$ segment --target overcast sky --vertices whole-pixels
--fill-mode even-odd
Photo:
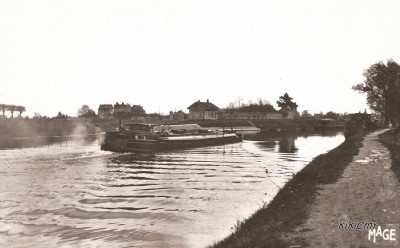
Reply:
[[[374,63],[392,58],[400,64],[400,2],[383,0],[308,1],[302,0],[287,1],[213,0],[143,0],[139,1],[127,0],[97,0],[35,1],[1,0],[0,5],[0,103],[24,105],[29,116],[38,111],[41,115],[55,116],[58,111],[75,116],[81,104],[87,104],[97,112],[98,104],[121,102],[143,105],[147,113],[160,112],[167,113],[171,110],[184,110],[195,101],[208,99],[219,107],[225,107],[240,96],[245,101],[261,97],[276,105],[277,98],[287,92],[298,103],[300,111],[307,109],[313,114],[320,111],[355,112],[366,109],[365,97],[352,90],[350,86],[363,80],[362,71]]]

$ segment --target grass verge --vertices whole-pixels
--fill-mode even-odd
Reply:
[[[255,213],[248,219],[236,225],[236,230],[229,236],[223,240],[211,246],[215,248],[224,247],[288,247],[293,244],[286,243],[282,237],[296,227],[304,223],[307,218],[310,207],[316,198],[319,185],[334,183],[339,179],[347,165],[352,161],[353,157],[358,154],[365,133],[358,133],[348,138],[340,145],[327,153],[318,156],[298,173],[284,186],[266,208],[262,208]],[[294,244],[305,246],[307,245],[304,240],[293,240]]]
[[[395,174],[398,181],[400,181],[400,133],[395,131],[396,130],[390,130],[380,135],[379,136],[379,140],[383,145],[389,149],[392,161],[391,169]]]

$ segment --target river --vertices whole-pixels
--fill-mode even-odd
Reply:
[[[36,147],[6,150],[0,150],[0,247],[196,247],[204,247],[228,235],[237,221],[246,218],[272,199],[284,184],[316,156],[337,146],[344,141],[344,136],[339,133],[328,135],[293,136],[252,134],[245,135],[245,142],[221,146],[205,147],[147,155],[123,154],[101,151],[97,142],[62,141]]]

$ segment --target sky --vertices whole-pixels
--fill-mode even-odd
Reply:
[[[97,112],[99,104],[129,103],[143,106],[147,113],[176,111],[181,109],[187,112],[187,107],[197,100],[209,100],[221,108],[240,98],[245,102],[259,98],[265,99],[277,107],[276,102],[280,96],[287,92],[299,106],[298,111],[307,110],[311,113],[334,111],[342,113],[363,111],[366,107],[366,96],[351,90],[352,85],[363,82],[362,72],[372,64],[392,58],[400,64],[400,2],[396,0],[344,0],[325,1],[317,0],[270,1],[232,0],[81,0],[38,0],[34,1],[2,0],[0,4],[0,103],[22,105],[28,110],[23,115],[32,116],[35,112],[52,117],[60,111],[71,116],[76,116],[79,108],[85,103]]]

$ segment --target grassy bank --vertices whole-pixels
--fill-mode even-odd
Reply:
[[[225,239],[212,246],[213,247],[287,247],[293,244],[286,243],[283,238],[287,233],[303,223],[307,218],[308,212],[317,195],[317,190],[320,185],[333,183],[339,179],[345,168],[352,160],[353,156],[358,154],[365,133],[359,133],[349,138],[339,146],[328,153],[318,156],[285,185],[267,207],[259,210],[248,219],[243,222],[237,224],[235,232]],[[307,245],[304,240],[294,240],[295,244],[305,246]]]
[[[394,172],[396,176],[398,181],[400,181],[400,132],[395,132],[394,130],[390,130],[380,135],[379,136],[379,140],[383,145],[389,149],[392,161],[392,165],[391,168],[393,172]]]

